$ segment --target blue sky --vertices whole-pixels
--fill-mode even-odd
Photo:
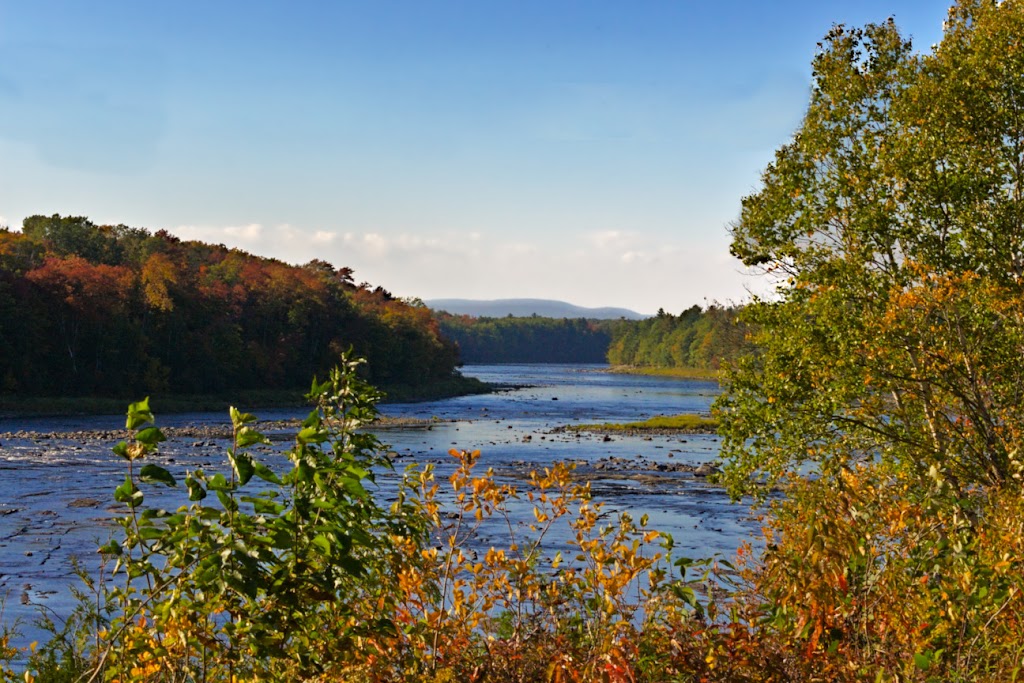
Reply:
[[[740,301],[759,284],[728,256],[728,227],[776,149],[794,133],[806,105],[815,43],[837,22],[858,25],[892,16],[920,50],[938,41],[948,2],[927,0],[763,1],[446,0],[301,2],[0,1],[0,223],[17,229],[27,214],[84,214],[99,223],[123,223],[234,246],[299,264],[318,257],[356,269],[356,279],[382,285],[400,296],[487,298],[520,297],[558,298],[582,305],[677,311],[705,300]]]

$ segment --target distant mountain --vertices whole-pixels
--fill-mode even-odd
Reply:
[[[556,300],[530,299],[471,300],[467,299],[436,299],[425,301],[425,305],[432,309],[458,315],[467,315],[475,317],[505,317],[509,315],[517,317],[528,317],[534,315],[551,318],[625,319],[638,320],[651,317],[628,309],[607,307],[595,308],[582,307]]]

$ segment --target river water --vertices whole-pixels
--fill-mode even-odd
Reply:
[[[419,403],[383,405],[380,412],[388,416],[439,419],[428,429],[384,429],[377,433],[392,452],[398,472],[407,463],[433,463],[441,481],[454,467],[449,449],[482,450],[481,466],[494,468],[499,477],[522,481],[526,472],[560,461],[572,461],[590,482],[593,495],[613,509],[649,515],[649,527],[672,533],[679,553],[690,557],[731,556],[743,541],[757,538],[758,524],[745,504],[732,504],[721,489],[684,470],[716,459],[719,438],[710,434],[634,437],[552,432],[555,427],[580,423],[635,421],[659,414],[706,413],[719,390],[715,382],[610,374],[600,365],[466,365],[464,374],[514,388],[490,394]],[[125,478],[124,462],[109,452],[115,441],[6,438],[0,440],[0,596],[6,596],[3,621],[19,620],[25,642],[42,636],[32,624],[41,608],[57,616],[67,614],[73,606],[71,587],[80,584],[72,568],[76,557],[89,572],[99,567],[95,549],[116,531],[111,516],[124,507],[114,503],[111,492]],[[224,470],[226,440],[189,437],[165,441],[156,460],[179,477],[187,469]],[[0,419],[0,433],[111,430],[123,427],[122,416],[94,416],[77,418]],[[152,401],[159,426],[225,425],[226,413],[159,414],[159,400]],[[265,420],[277,420],[301,416],[303,411],[246,409]],[[258,456],[273,467],[274,452],[288,445],[282,442]]]

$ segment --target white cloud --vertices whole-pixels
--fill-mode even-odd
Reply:
[[[231,226],[223,228],[223,233],[228,236],[248,242],[258,241],[262,238],[263,226],[259,224],[254,223],[243,226]]]
[[[262,241],[264,229],[262,225],[257,223],[247,225],[233,226],[210,226],[182,225],[169,229],[170,232],[183,239],[199,240],[214,243],[223,243],[229,246],[244,248],[251,248],[253,244]]]
[[[205,228],[186,226],[170,231],[185,238],[219,242],[294,263],[304,263],[317,258],[354,269],[356,280],[382,286],[399,296],[417,296],[425,299],[455,297],[490,299],[520,297],[555,298],[586,306],[622,306],[649,313],[661,307],[676,312],[706,300],[735,301],[747,298],[744,287],[753,280],[741,274],[739,264],[730,260],[716,245],[666,243],[634,231],[608,230],[558,236],[559,244],[550,248],[542,235],[534,238],[496,236],[483,230],[437,231],[426,235],[403,232],[307,229],[286,224],[269,227],[254,223],[249,225]]]
[[[633,244],[637,241],[637,237],[636,233],[613,230],[604,230],[592,234],[588,236],[588,241],[593,245],[599,249],[611,249],[620,250]]]

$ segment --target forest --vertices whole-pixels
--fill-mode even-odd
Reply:
[[[725,307],[712,304],[703,310],[695,305],[676,316],[661,309],[655,317],[637,321],[620,321],[612,327],[613,335],[606,354],[609,364],[648,368],[718,370],[726,363],[732,362],[751,349],[747,339],[749,327],[737,317],[741,307]]]
[[[379,386],[420,388],[453,379],[458,357],[455,345],[443,337],[427,309],[398,300],[383,288],[354,283],[352,270],[316,260],[299,267],[219,245],[181,240],[164,231],[152,232],[122,225],[96,225],[85,217],[36,215],[25,219],[21,232],[0,229],[0,349],[0,393],[14,395],[73,396],[130,396],[140,394],[210,394],[249,389],[304,389],[312,376],[324,373],[349,346],[369,360],[368,377]]]
[[[607,320],[559,319],[536,316],[495,318],[452,315],[443,311],[434,312],[442,333],[458,345],[462,362],[470,363],[607,363],[641,369],[671,369],[717,371],[751,349],[748,339],[749,327],[738,318],[741,307],[725,307],[713,304],[704,309],[695,305],[676,316],[661,310],[653,317],[641,320]]]
[[[559,319],[536,316],[495,318],[454,315],[439,310],[435,315],[443,334],[458,345],[461,361],[468,363],[604,363],[614,324],[610,321],[591,321],[583,319]]]

